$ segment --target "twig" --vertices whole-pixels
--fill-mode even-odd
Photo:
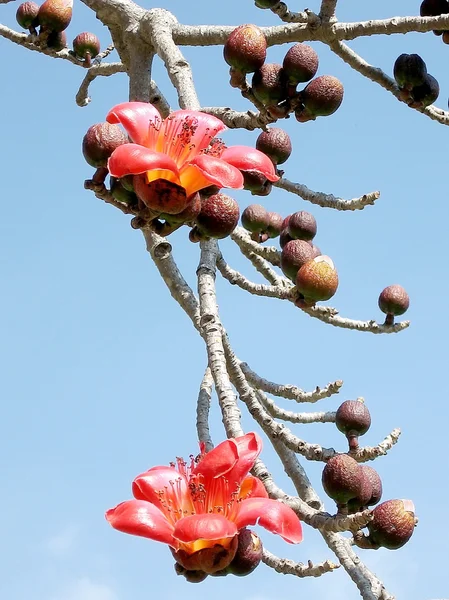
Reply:
[[[380,35],[403,34],[411,32],[420,32],[424,33],[434,30],[444,30],[449,29],[449,15],[440,15],[442,16],[430,17],[411,16],[403,17],[395,17],[387,19],[376,20],[348,23],[338,23],[333,26],[333,30],[336,40],[350,40],[365,36]]]
[[[214,446],[210,435],[209,424],[209,413],[213,383],[213,379],[210,368],[207,367],[200,386],[197,403],[197,412],[196,423],[198,438],[199,441],[204,443],[206,452],[210,451]]]
[[[336,569],[340,566],[328,560],[315,565],[310,561],[305,565],[286,558],[280,558],[270,552],[264,548],[262,561],[268,566],[272,568],[279,573],[293,575],[300,578],[307,577],[318,577],[326,573],[334,571]]]
[[[243,227],[237,227],[231,235],[231,239],[236,242],[239,247],[255,253],[264,258],[274,266],[280,266],[280,258],[281,254],[279,250],[272,246],[263,246],[257,242],[253,241],[250,237],[250,235]]]
[[[318,387],[312,392],[306,392],[296,386],[287,384],[277,384],[261,377],[250,368],[247,363],[241,362],[240,366],[250,384],[254,387],[258,388],[264,391],[283,398],[294,400],[299,403],[314,403],[324,398],[326,398],[338,393],[343,384],[343,380],[338,380],[330,383],[322,388]]]
[[[335,412],[303,412],[303,413],[288,411],[276,405],[274,401],[266,396],[263,392],[259,392],[259,398],[271,416],[288,422],[304,424],[317,423],[334,423],[336,414]]]
[[[361,210],[369,205],[373,205],[380,196],[380,191],[371,192],[360,197],[347,200],[335,196],[331,194],[327,194],[310,190],[309,188],[302,184],[292,182],[282,177],[281,179],[274,183],[275,186],[297,195],[313,204],[342,211],[348,211]]]
[[[91,180],[86,180],[84,183],[84,187],[86,190],[90,190],[94,192],[95,196],[99,199],[103,200],[105,203],[110,204],[118,209],[125,214],[135,214],[133,210],[129,206],[123,202],[118,201],[114,198],[110,192],[105,186],[104,184],[99,184]]]
[[[91,101],[91,99],[88,94],[90,84],[99,76],[110,76],[117,73],[127,71],[122,63],[100,63],[89,68],[84,78],[76,95],[76,102],[78,106],[83,107],[88,105]]]
[[[9,40],[16,44],[24,47],[32,51],[35,51],[51,57],[67,60],[73,64],[84,68],[84,62],[78,59],[70,53],[68,49],[57,51],[47,47],[41,47],[37,42],[37,37],[27,34],[17,32],[0,23],[0,36]]]
[[[374,447],[360,447],[354,450],[351,450],[347,453],[359,462],[365,462],[373,460],[380,456],[386,455],[389,450],[397,443],[401,434],[401,430],[399,428],[395,428],[391,433],[384,438],[384,440]]]
[[[294,286],[287,287],[283,285],[272,285],[260,284],[250,281],[243,275],[229,266],[220,253],[217,258],[217,267],[224,278],[228,280],[232,285],[236,285],[242,289],[249,292],[254,295],[263,296],[281,299],[290,299],[293,287]]]
[[[376,334],[384,334],[397,333],[409,327],[411,321],[403,321],[390,325],[380,324],[373,320],[365,321],[355,320],[338,316],[337,309],[325,306],[317,306],[309,307],[302,305],[300,308],[310,316],[337,327],[354,330],[368,332]]]

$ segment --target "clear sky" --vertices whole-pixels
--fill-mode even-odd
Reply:
[[[188,319],[171,298],[146,252],[141,234],[130,227],[128,218],[82,189],[92,171],[81,155],[81,140],[89,125],[103,120],[110,107],[128,98],[126,76],[97,79],[91,87],[92,104],[79,109],[73,100],[84,73],[81,68],[23,49],[0,37],[2,57],[2,178],[0,343],[2,413],[0,442],[1,494],[0,597],[15,600],[124,600],[139,598],[227,599],[231,594],[246,600],[272,600],[289,595],[324,600],[356,600],[360,595],[342,570],[313,581],[280,576],[263,565],[249,578],[211,578],[197,587],[174,575],[172,557],[164,545],[118,533],[107,526],[103,511],[129,497],[132,478],[147,468],[196,452],[195,409],[197,392],[206,364],[205,350]],[[447,128],[406,107],[387,92],[356,73],[320,45],[312,44],[320,56],[319,74],[333,74],[343,81],[346,96],[336,115],[302,125],[291,119],[280,123],[291,135],[294,151],[285,168],[286,176],[311,188],[350,198],[378,189],[383,193],[375,206],[350,214],[315,207],[277,188],[262,203],[284,215],[307,209],[318,219],[317,245],[333,258],[340,274],[340,287],[332,302],[345,317],[382,320],[376,301],[383,287],[399,282],[410,292],[412,328],[398,335],[382,336],[336,329],[312,319],[286,302],[252,297],[217,278],[221,315],[239,356],[267,378],[311,389],[339,378],[346,382],[340,394],[314,407],[334,411],[343,400],[364,396],[374,421],[363,442],[374,445],[398,425],[404,431],[398,446],[374,464],[384,481],[384,498],[411,498],[415,503],[420,521],[411,542],[400,551],[359,551],[362,557],[398,597],[412,600],[448,597],[447,568],[448,545],[441,514],[447,503],[447,401],[448,277]],[[350,44],[368,60],[391,74],[395,57],[404,52],[421,54],[442,88],[437,106],[447,108],[449,48],[430,33],[364,39]],[[252,108],[229,84],[221,48],[186,48],[202,104]],[[272,12],[257,10],[251,0],[171,2],[165,4],[183,23],[279,24]],[[419,13],[419,1],[383,0],[372,3],[345,0],[337,12],[343,21]],[[304,562],[333,558],[318,534],[305,526],[304,543],[293,547],[264,532],[265,545],[276,554]],[[187,228],[170,237],[181,270],[194,287],[199,247],[189,242]],[[94,31],[106,47],[109,33],[79,1],[75,0],[74,18],[67,33],[70,41],[81,31]],[[332,424],[293,428],[302,438],[345,451],[345,441]],[[258,280],[228,239],[220,245],[230,264]],[[293,492],[267,442],[262,456],[282,487]],[[254,144],[258,133],[233,130],[223,136],[228,144]],[[174,106],[176,97],[158,61],[153,76]],[[16,3],[0,6],[0,21],[15,28]],[[321,494],[321,463],[305,465]],[[217,408],[213,408],[213,440],[224,439]],[[288,48],[270,48],[267,60],[279,63]],[[236,196],[243,208],[258,199],[240,191]],[[310,0],[309,7],[318,10],[319,0]],[[254,428],[245,414],[245,430]]]

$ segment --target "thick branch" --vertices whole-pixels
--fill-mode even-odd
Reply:
[[[208,366],[207,368],[200,386],[197,403],[197,409],[196,426],[199,441],[205,444],[205,448],[206,452],[210,451],[214,446],[210,435],[209,424],[209,413],[213,383],[213,379],[210,368]]]
[[[222,340],[222,326],[218,315],[218,311],[215,288],[215,275],[216,263],[219,250],[216,240],[201,242],[201,257],[197,271],[201,318],[201,330],[206,343],[209,363],[214,380],[226,432],[228,437],[237,437],[244,434],[240,422],[241,414],[237,404],[237,400],[228,375]]]
[[[371,192],[360,197],[347,200],[335,196],[331,194],[327,194],[320,192],[316,192],[311,190],[302,184],[292,182],[282,177],[279,181],[274,184],[275,186],[297,195],[313,204],[342,211],[348,211],[361,210],[369,205],[373,205],[380,196],[380,191]]]
[[[180,107],[192,110],[200,110],[200,105],[193,82],[193,78],[190,66],[173,40],[172,33],[173,29],[177,22],[174,16],[168,11],[161,9],[153,9],[147,12],[146,22],[151,40],[159,57],[163,60],[171,81],[177,91],[179,103]]]

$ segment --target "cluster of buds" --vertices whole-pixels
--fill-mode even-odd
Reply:
[[[336,502],[338,513],[344,515],[353,514],[378,504],[372,513],[372,520],[367,524],[368,532],[366,536],[360,531],[354,536],[359,544],[363,541],[363,547],[397,549],[404,545],[412,535],[417,521],[413,504],[410,500],[389,500],[379,504],[382,496],[382,482],[377,472],[371,467],[359,464],[351,454],[356,453],[358,448],[358,436],[366,434],[371,424],[371,416],[363,401],[359,399],[354,401],[346,401],[338,409],[336,415],[336,427],[347,437],[349,444],[348,454],[338,454],[327,461],[322,474],[322,483],[326,494]]]
[[[318,55],[310,46],[298,42],[287,51],[282,64],[266,63],[267,41],[262,31],[256,25],[246,24],[238,27],[230,34],[224,46],[224,59],[230,66],[230,85],[246,92],[249,90],[245,75],[252,73],[251,91],[256,101],[261,104],[273,119],[285,118],[293,111],[298,122],[314,120],[319,116],[327,116],[333,114],[341,104],[344,92],[342,83],[335,76],[325,75],[315,78],[319,63]],[[303,89],[298,90],[298,85],[309,82]],[[262,9],[270,6],[261,6]]]
[[[401,91],[401,99],[413,108],[424,108],[434,103],[438,98],[440,89],[438,82],[433,76],[428,73],[425,61],[418,54],[401,54],[395,61],[393,73],[396,81]]]
[[[40,46],[49,48],[58,52],[67,47],[67,37],[65,31],[69,25],[72,18],[73,0],[46,0],[41,6],[31,1],[23,2],[18,8],[16,14],[16,20],[21,27],[27,30],[33,35],[38,35],[38,42]],[[82,60],[87,68],[91,66],[91,60],[100,53],[100,43],[96,35],[88,32],[84,32],[77,35],[73,42],[73,55]]]

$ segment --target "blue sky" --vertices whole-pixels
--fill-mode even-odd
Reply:
[[[103,120],[110,107],[128,98],[125,75],[94,81],[90,106],[79,109],[73,100],[84,72],[68,63],[33,53],[0,38],[3,59],[2,126],[2,199],[0,270],[3,286],[0,303],[2,417],[1,422],[2,526],[0,593],[6,598],[25,600],[124,600],[140,597],[228,598],[231,593],[247,600],[271,600],[290,593],[327,600],[355,600],[359,593],[342,571],[312,581],[280,576],[262,565],[252,577],[212,579],[194,587],[174,575],[172,557],[163,545],[114,532],[103,519],[104,510],[129,497],[132,478],[144,469],[196,452],[195,409],[197,392],[206,363],[205,349],[187,318],[173,302],[145,250],[142,235],[129,227],[129,218],[84,192],[83,182],[92,172],[81,156],[81,140],[89,125]],[[396,336],[377,336],[332,328],[279,301],[254,298],[218,279],[219,309],[238,355],[266,377],[310,389],[341,378],[345,383],[340,395],[320,402],[320,409],[335,410],[343,400],[364,396],[372,416],[372,426],[363,441],[374,445],[397,425],[404,431],[398,446],[374,465],[384,481],[384,498],[412,498],[420,521],[411,542],[400,551],[359,552],[399,598],[441,598],[449,595],[446,573],[447,541],[443,538],[440,513],[448,493],[446,447],[448,411],[446,399],[448,278],[447,128],[409,109],[384,90],[354,72],[322,46],[313,44],[320,57],[319,73],[339,76],[345,87],[344,103],[335,115],[302,125],[291,119],[280,124],[290,133],[294,150],[285,167],[286,177],[315,189],[350,198],[378,189],[383,193],[375,206],[352,214],[317,208],[278,189],[262,202],[285,216],[297,210],[311,210],[318,222],[317,244],[335,260],[341,285],[332,302],[345,317],[382,319],[376,300],[383,287],[398,282],[410,292],[412,328]],[[446,109],[449,90],[447,67],[449,48],[431,33],[363,39],[350,44],[368,60],[390,73],[396,57],[404,52],[421,54],[442,89],[437,105]],[[203,105],[230,105],[241,110],[252,108],[228,84],[221,48],[185,48]],[[183,23],[278,24],[272,13],[256,9],[250,0],[229,0],[223,10],[204,0],[188,3],[172,0],[165,4]],[[337,13],[344,21],[417,13],[420,7],[398,0],[364,3],[346,0]],[[275,553],[299,561],[332,559],[319,534],[305,527],[304,543],[293,547],[264,532],[265,545]],[[186,228],[170,237],[181,270],[194,287],[199,247],[188,242]],[[106,47],[109,33],[79,1],[75,0],[74,18],[68,32],[69,41],[84,29],[95,32]],[[345,441],[332,424],[294,428],[300,437],[345,451]],[[228,263],[258,280],[228,239],[220,245]],[[293,492],[267,443],[262,456],[282,487]],[[227,144],[254,144],[258,133],[233,130],[224,134]],[[153,76],[174,106],[176,98],[158,61]],[[15,3],[0,6],[0,21],[15,28]],[[213,440],[224,439],[218,412],[213,408]],[[321,464],[306,465],[320,493]],[[288,48],[270,48],[267,60],[279,63]],[[241,191],[235,195],[242,208],[257,200]],[[252,430],[251,420],[244,415],[245,429]],[[319,0],[311,0],[309,8],[318,9]]]

